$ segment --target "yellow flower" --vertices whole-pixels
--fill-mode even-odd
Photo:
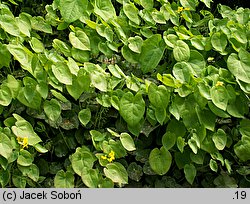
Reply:
[[[218,81],[215,86],[218,87],[219,86],[223,86],[225,84],[223,82],[219,81]]]
[[[107,155],[103,155],[102,154],[101,159],[106,160],[111,163],[114,159],[115,161],[115,155],[114,157],[115,153],[112,149],[111,152],[106,156]]]
[[[183,11],[185,9],[182,7],[178,7],[177,13],[178,12],[179,13]]]
[[[22,137],[17,137],[17,140],[20,145],[22,145],[22,149],[27,148],[28,148],[28,137],[20,138]]]
[[[108,157],[109,156],[110,157],[114,157],[115,153],[113,150],[109,153]]]
[[[103,155],[100,157],[104,160],[108,159],[107,158],[107,156],[103,156]]]

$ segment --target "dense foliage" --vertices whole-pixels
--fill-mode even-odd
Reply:
[[[250,119],[249,111],[250,55],[249,51],[250,29],[250,10],[239,6],[231,8],[221,4],[216,4],[211,0],[67,0],[41,1],[5,0],[0,2],[0,174],[0,187],[7,187],[190,187],[250,187]]]

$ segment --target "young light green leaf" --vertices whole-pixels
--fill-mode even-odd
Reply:
[[[215,105],[219,108],[225,111],[227,107],[229,98],[227,90],[224,86],[215,86],[210,89],[210,93],[212,100],[212,101],[214,104]]]
[[[173,49],[173,54],[176,61],[188,61],[190,57],[190,51],[189,47],[185,42],[181,40],[177,40],[177,41]]]
[[[148,95],[150,102],[153,106],[158,108],[162,108],[166,109],[169,103],[170,99],[170,93],[167,88],[163,85],[161,85],[157,86],[156,84],[152,83],[149,86],[148,91]]]
[[[22,166],[30,166],[34,160],[34,157],[29,151],[21,149],[19,155],[17,159],[17,164],[21,165]]]
[[[138,14],[138,10],[136,6],[133,3],[129,2],[130,3],[125,3],[123,4],[123,8],[124,12],[129,19],[130,20],[136,24],[139,25],[140,23],[140,19]]]
[[[93,167],[94,163],[95,162],[97,158],[95,157],[94,156],[86,147],[81,147],[83,148],[77,148],[76,151],[71,157],[72,169],[73,167],[74,172],[80,176],[81,176],[82,172],[82,171],[85,167],[89,169],[91,169]]]
[[[67,172],[62,171],[64,170],[59,170],[56,174],[54,180],[54,184],[55,188],[74,188],[74,177],[73,173],[67,171]]]
[[[129,183],[128,182],[128,174],[124,166],[121,164],[117,162],[113,162],[115,163],[110,163],[106,165],[106,168],[104,168],[104,173],[106,176],[107,177],[111,179],[114,183],[118,183],[120,185]]]
[[[84,31],[79,29],[79,31],[77,28],[76,32],[70,32],[69,36],[69,40],[72,45],[72,46],[76,48],[84,51],[86,50],[90,50],[90,41],[88,37]]]
[[[137,53],[141,53],[141,48],[143,43],[143,39],[139,36],[134,36],[136,37],[130,37],[128,40],[128,44],[129,42],[128,46],[132,51]]]
[[[39,136],[35,133],[31,124],[23,118],[20,116],[16,114],[13,114],[14,118],[16,119],[15,126],[12,126],[12,132],[18,137],[24,138],[27,137],[28,139],[28,145],[30,145],[32,146],[42,141]]]
[[[240,49],[238,55],[235,53],[230,54],[228,58],[227,63],[228,68],[233,75],[238,79],[244,82],[249,83],[250,83],[250,74],[248,70],[250,69],[250,53],[243,49]]]
[[[78,113],[78,117],[81,123],[85,126],[88,124],[91,119],[91,112],[89,108],[85,108],[87,109],[83,109]]]
[[[100,177],[99,178],[99,173],[98,169],[92,169],[84,168],[81,175],[81,178],[84,184],[89,188],[97,188],[99,183]]]
[[[172,156],[168,150],[167,150],[163,147],[159,148],[161,149],[155,148],[150,152],[149,158],[149,162],[150,166],[154,172],[160,175],[164,175],[165,174],[169,171],[172,161]]]
[[[185,139],[179,136],[176,141],[177,146],[180,152],[183,153],[185,145],[186,145],[185,140]]]
[[[80,69],[77,74],[77,78],[76,76],[73,76],[72,83],[72,85],[66,85],[66,88],[70,95],[76,100],[81,96],[83,92],[87,92],[89,90],[91,81],[89,74],[83,69]]]
[[[57,63],[56,65],[52,65],[52,71],[57,80],[62,83],[68,85],[72,85],[72,75],[67,65],[63,63]]]
[[[127,133],[121,133],[120,140],[124,148],[129,151],[133,151],[136,150],[133,138]]]
[[[13,147],[12,146],[10,138],[2,132],[0,132],[0,155],[7,159],[11,156]]]
[[[59,0],[59,9],[62,16],[65,22],[69,23],[73,22],[81,17],[87,9],[88,5],[88,1],[86,0]]]
[[[225,49],[227,45],[227,36],[225,34],[218,32],[216,33],[214,33],[211,38],[211,43],[214,49],[220,52],[223,52]]]
[[[210,159],[209,165],[211,170],[215,172],[219,171],[218,170],[218,165],[216,161],[212,159]]]
[[[213,134],[212,139],[215,145],[218,150],[223,150],[225,148],[227,141],[227,136],[223,129],[218,129],[216,133]]]
[[[112,0],[95,0],[94,3],[94,12],[98,15],[105,21],[107,22],[110,19],[114,19],[116,16],[116,12],[114,7],[111,1]]]
[[[4,85],[3,84],[0,88],[0,105],[5,106],[7,106],[11,103],[12,99],[12,95],[11,90],[8,86]]]
[[[5,7],[0,9],[0,24],[2,29],[8,33],[14,36],[18,36],[20,35],[19,28],[16,22],[16,20],[13,15],[11,11],[10,12],[9,8]]]

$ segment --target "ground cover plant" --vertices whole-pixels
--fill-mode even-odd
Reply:
[[[249,51],[250,27],[250,10],[239,5],[240,1],[232,1],[232,8],[223,4],[228,1],[196,0],[65,0],[41,1],[5,0],[0,3],[0,187],[71,187],[109,188],[118,187],[250,187],[250,120],[249,116],[250,72],[250,55]]]

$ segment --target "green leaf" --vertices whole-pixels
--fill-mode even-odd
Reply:
[[[202,109],[198,106],[196,106],[196,112],[199,119],[200,124],[203,124],[205,128],[209,130],[214,131],[216,119],[216,115],[214,115],[211,111],[206,109]]]
[[[129,151],[133,151],[136,150],[133,138],[127,133],[121,133],[120,140],[124,148]]]
[[[132,3],[130,2],[128,3],[124,3],[123,6],[123,10],[126,15],[129,19],[130,20],[136,24],[139,25],[140,23],[140,19],[138,14],[138,10],[136,6]]]
[[[0,132],[0,156],[1,154],[4,158],[8,159],[11,156],[13,147],[12,146],[11,140],[10,139],[7,135],[2,132]]]
[[[189,47],[185,42],[181,40],[177,40],[177,41],[173,49],[173,54],[176,61],[188,61],[190,57],[190,51]]]
[[[14,174],[12,177],[12,181],[15,187],[20,188],[25,188],[26,186],[26,182],[27,184],[26,178],[24,176],[16,175]]]
[[[250,137],[246,136],[242,136],[241,140],[237,142],[234,146],[234,151],[237,156],[241,161],[245,162],[249,160],[250,160]]]
[[[146,9],[150,10],[151,9],[153,8],[154,4],[154,0],[140,0],[141,5]]]
[[[158,108],[162,108],[166,109],[170,101],[170,93],[166,87],[162,85],[160,85],[158,86],[153,83],[150,83],[148,90],[148,95],[150,102],[154,107]]]
[[[227,141],[227,136],[223,129],[218,129],[216,133],[213,134],[212,139],[215,145],[218,150],[223,150],[225,148]]]
[[[228,68],[233,75],[238,79],[244,82],[249,83],[250,83],[250,74],[248,70],[250,69],[250,53],[243,49],[240,49],[238,55],[234,53],[230,54],[229,58],[228,56],[227,64]]]
[[[50,101],[46,100],[44,103],[44,111],[46,115],[50,120],[55,122],[56,121],[57,121],[61,114],[61,106],[59,102],[55,99],[51,99]]]
[[[31,73],[32,73],[31,63],[33,55],[31,51],[29,50],[24,46],[20,44],[16,45],[12,44],[8,44],[7,47],[7,48],[9,51],[14,57],[22,66],[23,68]]]
[[[2,29],[8,33],[14,36],[18,36],[20,35],[19,28],[16,22],[16,20],[13,15],[11,11],[6,7],[0,9],[0,25]]]
[[[10,180],[10,172],[8,170],[0,169],[0,184],[3,189],[9,182]]]
[[[162,144],[165,148],[167,150],[171,149],[175,144],[176,142],[176,134],[173,132],[167,131],[162,137]]]
[[[103,92],[106,92],[108,88],[108,83],[106,74],[103,73],[98,71],[94,71],[90,73],[91,84],[96,88]]]
[[[34,181],[37,182],[39,178],[39,168],[34,164],[29,165],[31,166],[20,166],[19,164],[18,169],[22,172],[23,176],[27,176],[28,177]]]
[[[29,152],[26,150],[21,149],[19,155],[17,159],[17,164],[18,164],[22,166],[30,166],[34,160],[34,156]]]
[[[219,171],[218,170],[218,165],[216,161],[212,159],[210,159],[209,165],[211,170],[215,172]]]
[[[71,157],[72,169],[73,167],[74,172],[80,176],[81,176],[82,172],[82,171],[85,167],[89,169],[91,169],[93,166],[96,159],[92,153],[85,147],[81,147],[83,148],[77,148],[76,151]]]
[[[165,50],[165,44],[161,36],[162,35],[156,34],[152,36],[144,41],[141,49],[141,53],[139,59],[143,73],[145,73],[153,71],[153,69],[155,69],[162,58]]]
[[[137,125],[143,117],[145,110],[145,102],[143,99],[142,95],[138,93],[134,96],[131,92],[126,92],[122,97],[120,101],[119,108],[120,113],[123,118],[128,124],[128,125],[133,126]]]
[[[188,61],[188,64],[191,65],[192,69],[190,70],[192,70],[192,74],[195,76],[201,76],[201,75],[203,72],[205,68],[206,64],[206,63],[202,54],[196,50],[191,50],[190,53],[190,57]]]
[[[212,101],[214,104],[215,105],[219,108],[225,111],[227,107],[229,98],[227,90],[224,86],[215,86],[210,89],[210,93],[212,100]]]
[[[70,23],[78,19],[86,12],[88,5],[88,1],[86,0],[59,0],[59,6],[60,12],[65,22]]]
[[[54,179],[54,184],[55,188],[74,188],[74,177],[73,173],[67,171],[67,172],[62,171],[64,170],[59,170],[56,174],[55,178]]]
[[[72,85],[66,85],[66,88],[69,93],[75,100],[79,99],[83,92],[87,92],[89,89],[91,81],[90,78],[89,74],[83,69],[80,69],[77,74],[77,76],[73,76],[72,83]]]
[[[121,187],[122,184],[127,184],[128,182],[128,174],[126,170],[123,165],[117,162],[113,162],[115,163],[110,163],[106,165],[106,168],[104,168],[104,172],[105,176],[111,179],[114,183],[118,183]]]
[[[37,17],[33,17],[31,20],[31,24],[33,29],[36,30],[47,33],[52,34],[52,28],[50,24],[41,16],[35,16]]]
[[[86,50],[90,50],[90,41],[88,37],[84,31],[79,29],[78,28],[76,32],[70,32],[69,36],[69,40],[73,47],[84,51]]]
[[[37,152],[41,153],[45,153],[49,151],[46,149],[46,148],[39,144],[35,144],[34,147],[35,148]]]
[[[20,116],[16,114],[13,114],[14,118],[16,119],[15,126],[11,126],[13,127],[11,128],[14,134],[18,137],[19,137],[23,138],[28,137],[28,145],[34,146],[36,144],[42,141],[38,135],[34,132],[32,125]]]
[[[84,184],[89,188],[97,188],[99,183],[100,177],[99,178],[99,173],[98,169],[92,169],[84,168],[81,175],[81,178]]]
[[[143,168],[135,162],[131,162],[133,163],[130,163],[127,169],[128,174],[129,178],[137,182],[139,182],[141,178],[143,175]]]
[[[162,125],[163,125],[167,117],[166,109],[161,107],[162,108],[155,108],[155,116],[158,122]]]
[[[169,151],[167,150],[163,147],[159,148],[161,149],[155,148],[150,152],[149,161],[149,163],[151,167],[154,172],[160,175],[163,175],[167,173],[170,168],[172,161],[172,157]]]
[[[245,136],[250,137],[250,120],[248,119],[242,119],[240,122],[240,126],[239,130],[241,134]]]
[[[137,53],[141,53],[141,48],[143,43],[143,39],[139,36],[134,36],[136,37],[130,37],[128,40],[128,44],[129,42],[128,46],[132,51]]]
[[[0,105],[5,106],[7,106],[11,103],[12,99],[12,95],[11,90],[8,86],[4,85],[3,87],[3,84],[0,88]]]
[[[9,67],[9,65],[11,61],[11,55],[6,46],[7,45],[5,45],[0,42],[0,59],[1,57],[0,65],[0,69],[5,66],[5,67]]]
[[[33,36],[29,42],[32,49],[37,53],[42,53],[44,50],[45,49],[43,43],[41,41],[34,37]]]
[[[83,109],[78,113],[78,117],[81,123],[85,126],[88,124],[91,119],[91,112],[89,108],[85,108],[87,109]]]
[[[71,47],[67,44],[64,42],[58,39],[54,39],[52,45],[55,49],[62,53],[67,57],[70,57],[71,55]]]
[[[191,74],[192,68],[189,63],[185,62],[178,62],[174,65],[173,70],[173,76],[182,83],[186,83],[186,84],[190,83],[191,77],[192,75]]]
[[[186,164],[184,167],[184,172],[186,180],[192,185],[194,180],[196,176],[196,171],[197,173],[195,166],[192,164]]]
[[[105,21],[107,22],[110,19],[114,19],[116,16],[116,12],[114,7],[111,1],[112,0],[95,0],[94,3],[94,12],[98,15]]]
[[[191,10],[196,10],[196,6],[198,5],[198,0],[180,0],[181,5],[185,8],[189,8]]]
[[[225,49],[227,45],[227,36],[225,34],[218,32],[217,32],[213,34],[211,38],[211,43],[215,50],[221,52],[223,52]]]
[[[63,63],[57,63],[56,65],[52,65],[52,71],[57,80],[62,83],[67,85],[71,85],[72,83],[72,75],[67,65]]]
[[[185,139],[179,136],[176,141],[177,146],[180,152],[183,153],[185,145],[186,145],[185,140]]]

